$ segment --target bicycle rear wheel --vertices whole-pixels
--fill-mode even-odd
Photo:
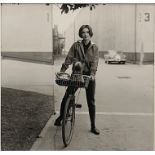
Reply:
[[[62,135],[64,146],[66,147],[70,144],[73,134],[75,119],[75,108],[74,99],[72,99],[72,96],[69,96],[67,100],[65,105],[63,118],[62,123]]]

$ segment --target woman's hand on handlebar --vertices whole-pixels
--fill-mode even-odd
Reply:
[[[93,82],[95,79],[95,75],[90,75],[90,78]]]
[[[85,75],[82,76],[90,79],[88,80],[93,80],[91,81],[95,80],[95,75],[89,75],[91,76]]]

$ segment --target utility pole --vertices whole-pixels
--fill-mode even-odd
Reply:
[[[136,65],[137,57],[137,52],[136,54],[137,50],[137,4],[135,4],[135,47],[134,51],[135,49],[134,54],[134,62]]]

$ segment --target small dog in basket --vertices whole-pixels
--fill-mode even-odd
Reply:
[[[74,81],[79,81],[84,82],[83,75],[82,77],[83,68],[82,63],[79,61],[78,61],[74,63],[73,68],[73,74],[71,75],[71,79]]]

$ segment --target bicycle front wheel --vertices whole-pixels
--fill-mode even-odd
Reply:
[[[69,96],[67,100],[65,105],[63,117],[62,124],[62,135],[64,146],[66,147],[70,144],[73,134],[75,119],[75,108],[74,99],[72,99],[72,96]]]

